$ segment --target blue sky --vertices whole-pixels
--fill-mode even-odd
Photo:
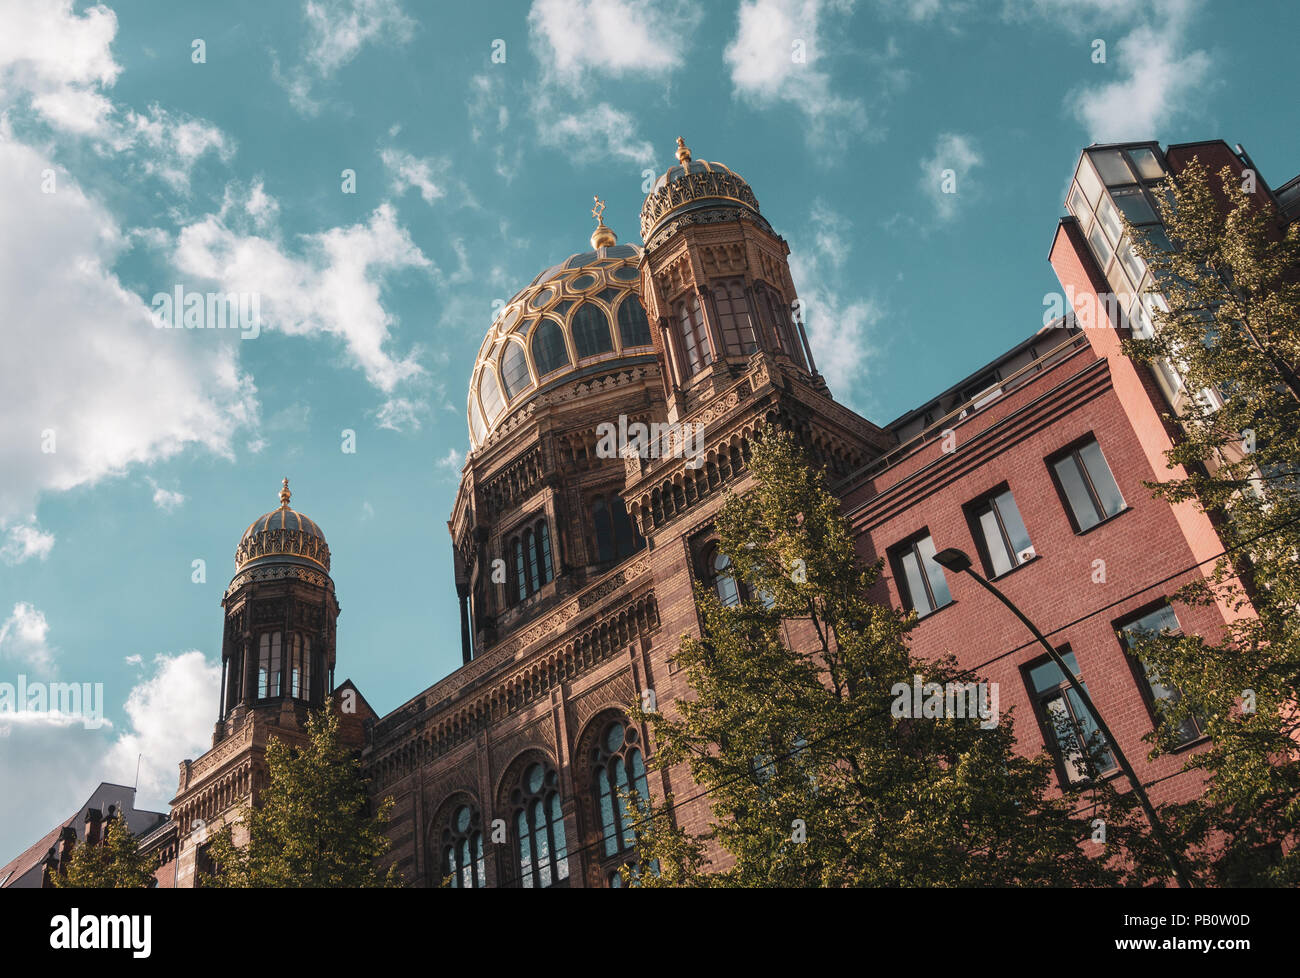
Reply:
[[[816,357],[837,397],[882,425],[962,377],[1038,328],[1045,293],[1057,286],[1045,259],[1077,152],[1091,140],[1220,138],[1244,144],[1274,186],[1300,170],[1300,134],[1292,123],[1300,8],[1288,3],[1239,5],[1169,0],[744,0],[703,4],[673,0],[576,0],[467,4],[382,0],[92,6],[63,0],[5,0],[0,48],[0,331],[0,680],[103,682],[107,725],[94,731],[50,713],[0,717],[0,863],[76,808],[100,780],[133,781],[139,756],[141,801],[162,807],[175,791],[177,762],[208,747],[216,708],[222,596],[242,529],[276,504],[280,478],[289,476],[296,506],[327,532],[340,605],[338,666],[383,713],[459,665],[458,621],[446,524],[467,442],[464,409],[469,369],[494,309],[542,269],[587,246],[592,195],[607,199],[606,223],[634,244],[646,172],[666,169],[681,134],[698,158],[723,161],[748,178],[770,223],[787,239]],[[176,288],[258,294],[262,333],[154,329],[150,300]],[[941,194],[942,171],[953,170],[957,193]],[[356,453],[342,452],[343,430],[355,431]],[[206,582],[192,581],[194,560],[205,561]]]

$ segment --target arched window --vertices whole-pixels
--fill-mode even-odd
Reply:
[[[508,341],[501,359],[502,375],[507,396],[512,399],[529,386],[531,381],[525,356],[522,348],[519,344]]]
[[[569,874],[566,838],[556,770],[549,764],[533,763],[524,770],[519,783],[511,792],[511,803],[513,807],[516,850],[521,886],[525,888],[546,888],[566,880]]]
[[[604,563],[614,558],[612,521],[603,496],[596,496],[592,503],[592,517],[595,540],[595,555],[597,563]]]
[[[571,321],[571,330],[577,355],[580,359],[611,351],[613,347],[607,316],[594,304],[586,301],[576,310]]]
[[[480,389],[484,410],[489,420],[496,418],[504,404],[493,367],[489,364],[483,371]]]
[[[292,649],[290,667],[291,671],[290,676],[291,696],[299,699],[310,700],[311,676],[311,638],[294,632],[292,636]]]
[[[633,847],[635,840],[632,826],[635,821],[635,814],[621,794],[633,788],[642,802],[647,802],[649,795],[644,761],[640,748],[637,730],[621,718],[610,722],[602,732],[599,743],[592,751],[596,808],[601,826],[604,857],[613,857]]]
[[[554,578],[550,540],[547,522],[543,518],[535,526],[540,554],[541,585],[548,583]]]
[[[806,367],[796,328],[791,320],[788,309],[780,295],[766,289],[762,292],[764,301],[762,305],[771,328],[782,350],[800,367]]]
[[[617,314],[621,343],[624,348],[651,345],[649,325],[643,305],[635,295],[628,295],[619,306]]]
[[[611,495],[610,502],[614,534],[614,546],[617,559],[621,560],[641,550],[646,543],[632,522],[628,514],[623,500],[618,495]]]
[[[524,532],[525,547],[528,557],[528,567],[529,593],[534,592],[540,588],[541,582],[539,575],[539,559],[537,540],[537,536],[534,530],[530,529]]]
[[[525,568],[523,542],[517,537],[512,540],[512,547],[515,569],[515,581],[517,593],[517,600],[521,601],[528,596],[528,583]]]
[[[758,345],[746,298],[743,279],[734,278],[716,282],[714,288],[714,301],[718,314],[719,329],[727,355],[748,355],[754,352]]]
[[[483,835],[479,811],[464,803],[454,809],[442,831],[442,877],[450,877],[451,888],[481,888],[485,886]]]
[[[539,376],[543,376],[570,364],[562,330],[557,322],[548,318],[543,319],[535,331],[532,341],[532,349]]]
[[[736,580],[731,571],[731,561],[721,550],[715,547],[710,556],[709,567],[712,579],[711,584],[722,604],[728,606],[733,606],[739,603],[741,597],[739,587]]]
[[[262,633],[259,642],[258,699],[267,698],[281,695],[281,633],[277,631],[272,633]]]
[[[682,343],[688,375],[693,375],[714,361],[702,312],[698,295],[693,295],[678,303],[676,312],[679,335]]]

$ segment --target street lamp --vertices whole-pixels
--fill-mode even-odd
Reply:
[[[1029,630],[1060,670],[1069,685],[1090,713],[1143,809],[1175,879],[1180,887],[1190,887],[1194,885],[1185,874],[1159,819],[1140,781],[1086,690],[1053,646],[1027,616],[995,586],[973,570],[971,558],[961,549],[949,548],[935,554],[934,561],[946,569],[956,573],[965,572],[1011,610]]]

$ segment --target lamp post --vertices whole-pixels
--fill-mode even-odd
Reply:
[[[1022,611],[994,585],[973,570],[971,558],[961,549],[949,548],[936,553],[934,561],[949,571],[966,573],[1011,610],[1029,630],[1060,670],[1070,687],[1088,710],[1126,777],[1145,814],[1177,884],[1183,888],[1195,886],[1186,874],[1142,785],[1112,733],[1084,687],[1044,635]]]

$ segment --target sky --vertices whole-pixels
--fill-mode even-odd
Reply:
[[[350,678],[383,714],[454,670],[461,658],[448,520],[468,442],[465,413],[468,374],[495,309],[545,268],[587,248],[596,194],[621,242],[638,244],[639,205],[683,136],[697,159],[722,161],[747,178],[772,226],[785,238],[814,353],[836,399],[883,425],[996,357],[1042,325],[1045,294],[1058,288],[1046,258],[1078,152],[1091,141],[1223,139],[1244,145],[1274,187],[1300,171],[1300,131],[1293,125],[1300,4],[1156,0],[548,0],[457,4],[391,0],[87,4],[61,0],[0,0],[0,683],[102,683],[104,723],[97,728],[49,709],[0,714],[0,864],[77,810],[101,780],[139,785],[138,804],[163,810],[177,789],[177,764],[210,748],[218,696],[223,594],[244,527],[277,504],[280,479],[289,477],[295,506],[325,530],[340,604],[337,679]],[[160,329],[157,295],[255,295],[259,329]]]

